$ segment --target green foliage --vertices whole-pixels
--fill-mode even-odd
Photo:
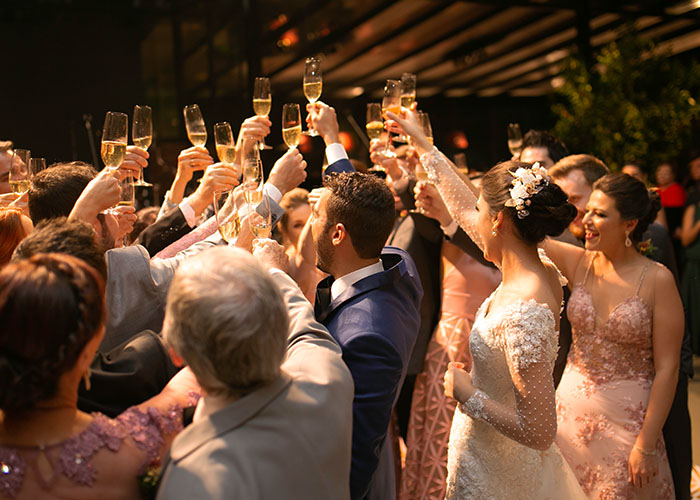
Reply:
[[[571,152],[593,154],[599,157],[613,170],[618,170],[628,162],[641,161],[649,172],[663,159],[674,158],[690,145],[692,121],[700,115],[700,64],[695,60],[685,64],[658,49],[654,42],[639,36],[629,26],[620,39],[603,47],[596,57],[594,67],[589,71],[583,61],[576,56],[570,56],[563,63],[562,76],[565,82],[557,91],[558,98],[552,109],[558,119],[554,133],[564,141]]]

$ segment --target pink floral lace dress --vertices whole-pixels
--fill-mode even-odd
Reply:
[[[563,377],[557,391],[558,436],[556,441],[589,498],[599,500],[674,499],[672,479],[662,436],[657,443],[659,458],[659,474],[650,485],[642,489],[636,488],[628,482],[628,458],[641,428],[645,416],[654,373],[652,342],[652,310],[638,294],[648,268],[643,271],[634,295],[616,306],[602,325],[596,326],[596,313],[591,296],[585,287],[591,265],[589,262],[583,282],[574,287],[568,304],[567,313],[572,326],[573,342]]]
[[[55,498],[78,499],[98,498],[111,499],[130,499],[139,498],[139,486],[137,478],[149,465],[157,465],[171,439],[182,427],[182,412],[180,406],[173,406],[167,411],[150,407],[145,409],[133,407],[114,419],[99,413],[92,414],[93,419],[83,431],[66,441],[45,447],[0,447],[0,498],[25,499],[51,499]]]

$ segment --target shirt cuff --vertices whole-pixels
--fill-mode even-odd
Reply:
[[[442,227],[441,225],[441,228],[443,232],[448,238],[449,239],[453,238],[457,231],[459,227],[456,221],[454,220],[453,219],[447,227]]]
[[[185,199],[178,205],[185,218],[187,223],[190,227],[194,227],[196,225],[197,219],[195,212],[189,204],[188,199]]]
[[[274,201],[279,204],[282,198],[282,194],[277,187],[273,185],[268,182],[264,184],[263,191],[264,189],[264,194]]]
[[[392,186],[394,189],[396,193],[402,193],[406,191],[408,187],[409,183],[409,178],[405,175],[400,178],[396,180],[392,180]]]
[[[334,143],[326,146],[326,157],[329,165],[330,165],[341,159],[348,159],[347,154],[343,146],[339,143]]]

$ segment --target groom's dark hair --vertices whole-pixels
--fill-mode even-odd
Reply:
[[[395,217],[395,212],[393,195],[385,182],[375,176],[356,172],[331,174],[324,178],[324,186],[330,190],[331,194],[327,201],[326,210],[327,219],[324,231],[328,231],[335,223],[341,223],[345,226],[353,246],[359,257],[365,259],[378,258],[393,228]]]

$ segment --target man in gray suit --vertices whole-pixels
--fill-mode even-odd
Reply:
[[[206,251],[182,263],[171,285],[167,300],[164,336],[175,352],[187,362],[204,390],[191,423],[174,441],[165,468],[157,499],[225,498],[230,499],[349,499],[353,386],[351,376],[341,357],[341,349],[325,328],[315,320],[312,307],[292,279],[280,270],[286,266],[285,250],[273,241],[257,243],[255,253],[260,261],[241,250],[222,247]]]

